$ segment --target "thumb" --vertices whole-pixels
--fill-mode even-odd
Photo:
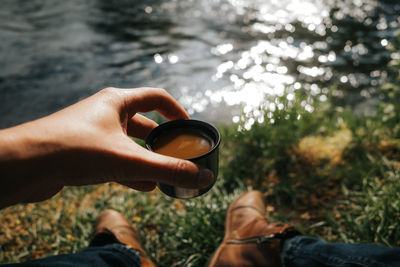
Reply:
[[[214,178],[213,173],[209,170],[199,166],[190,161],[166,156],[152,152],[142,148],[143,150],[140,156],[140,166],[137,166],[135,171],[137,180],[159,182],[174,186],[193,189],[205,188],[214,182]],[[134,164],[130,165],[133,167]]]

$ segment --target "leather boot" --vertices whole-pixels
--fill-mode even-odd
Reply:
[[[228,210],[225,223],[225,233],[223,241],[209,261],[209,267],[224,266],[265,266],[270,267],[281,266],[281,259],[280,255],[284,240],[299,234],[291,225],[269,223],[265,216],[265,207],[262,194],[258,191],[250,191],[243,194],[232,203]]]
[[[155,267],[154,263],[146,256],[146,254],[141,245],[140,236],[137,230],[132,227],[132,226],[124,216],[118,212],[113,210],[105,210],[99,216],[96,224],[94,236],[89,246],[102,246],[107,244],[118,243],[123,244],[132,248],[139,252],[139,256],[144,267]]]

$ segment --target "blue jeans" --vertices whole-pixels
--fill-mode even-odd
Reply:
[[[98,267],[115,266],[122,266],[141,267],[141,262],[137,252],[133,249],[127,247],[127,246],[117,243],[100,246],[92,246],[74,254],[64,254],[36,260],[34,260],[22,263],[1,265],[1,267],[9,266],[18,267],[23,266],[32,267],[36,266],[51,267],[89,267],[94,266]]]
[[[307,266],[339,266],[346,267],[351,266],[358,267],[375,266],[373,267],[388,266],[400,266],[400,248],[390,248],[382,246],[370,244],[360,244],[334,243],[330,244],[316,238],[301,236],[297,236],[285,241],[282,253],[281,255],[283,266],[288,267]]]
[[[376,245],[364,244],[354,244],[338,243],[330,244],[315,238],[301,236],[297,236],[286,241],[281,254],[283,265],[292,267],[301,266],[307,267],[322,266],[340,266],[344,267],[353,266],[378,266],[400,266],[400,248],[390,248]],[[141,266],[140,260],[138,254],[132,249],[120,244],[109,244],[109,245],[90,247],[75,254],[60,255],[27,262],[20,264],[12,264],[4,266],[54,266],[70,267],[75,266],[81,267],[94,266],[102,267],[111,266]]]

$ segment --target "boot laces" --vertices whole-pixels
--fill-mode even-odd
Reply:
[[[290,228],[286,228],[284,231],[267,235],[263,235],[249,238],[237,239],[231,239],[227,240],[226,244],[247,244],[256,243],[254,244],[270,243],[274,240],[276,239],[283,240],[293,237],[301,233],[298,232],[298,231],[291,227]]]

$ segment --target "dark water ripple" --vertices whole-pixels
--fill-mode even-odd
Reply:
[[[279,95],[285,87],[288,92],[299,89],[323,96],[328,93],[333,84],[338,86],[335,92],[337,105],[351,104],[356,108],[375,101],[379,85],[393,78],[393,72],[385,66],[396,55],[385,48],[395,43],[394,32],[399,29],[400,4],[396,1],[356,0],[291,0],[271,1],[206,0],[202,1],[158,0],[147,1],[109,0],[66,1],[58,0],[0,0],[0,127],[6,127],[46,115],[73,103],[107,86],[126,87],[152,86],[165,88],[179,100],[195,117],[213,121],[231,121],[239,112],[237,107],[241,104],[248,111],[257,106],[265,96]]]

